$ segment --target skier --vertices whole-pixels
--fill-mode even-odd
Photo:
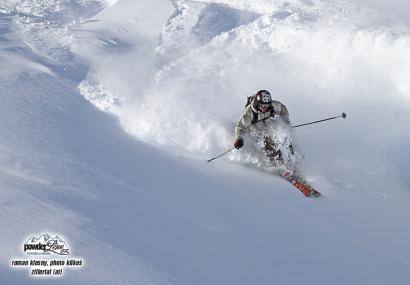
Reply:
[[[285,123],[290,124],[288,111],[285,105],[277,101],[273,101],[268,90],[260,90],[255,95],[248,97],[248,101],[244,112],[240,118],[235,129],[235,134],[234,147],[238,149],[242,148],[244,144],[243,136],[246,130],[252,126],[258,124],[258,128],[254,128],[258,131],[263,131],[265,124],[261,123],[268,119],[279,115]],[[271,162],[277,161],[282,164],[283,158],[281,151],[277,147],[277,146],[270,135],[264,135],[263,140],[264,150],[266,155]],[[292,145],[289,145],[289,150],[293,155],[293,149]]]
[[[285,165],[285,169],[280,171],[280,175],[288,181],[304,194],[307,197],[318,197],[322,194],[308,184],[293,166],[288,170],[286,164],[283,159],[283,155],[277,144],[272,140],[272,129],[270,129],[265,121],[278,115],[286,124],[290,125],[288,110],[285,105],[277,101],[273,101],[268,90],[260,90],[254,95],[248,98],[245,111],[240,118],[235,129],[235,136],[234,147],[238,149],[242,148],[244,144],[243,135],[249,129],[255,132],[257,137],[262,139],[263,149],[272,166]],[[291,142],[288,146],[291,155],[294,155],[294,151]]]

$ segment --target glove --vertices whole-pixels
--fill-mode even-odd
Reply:
[[[236,139],[234,143],[234,147],[237,149],[241,149],[239,148],[243,147],[244,143],[242,137],[241,139],[240,137]]]

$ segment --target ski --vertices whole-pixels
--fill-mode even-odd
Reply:
[[[280,176],[284,178],[288,181],[296,188],[301,192],[307,197],[317,197],[321,196],[321,193],[308,184],[300,175],[296,174],[291,171],[287,170],[285,170],[280,173]]]

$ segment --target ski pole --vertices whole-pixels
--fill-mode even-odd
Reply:
[[[337,118],[341,118],[340,117],[344,119],[347,117],[346,113],[343,113],[339,116],[337,116],[333,117],[320,120],[312,122],[301,124],[294,126],[292,127],[295,128],[308,125],[317,123],[325,121],[332,120]]]
[[[228,153],[234,149],[236,147],[232,147],[232,148],[217,156],[206,161],[209,162],[210,162]]]
[[[344,113],[343,113],[339,116],[337,116],[320,120],[312,122],[302,124],[294,126],[292,127],[295,128],[303,126],[317,123],[321,122],[338,118],[342,117],[344,119],[348,116]],[[232,147],[232,148],[217,156],[206,161],[209,162],[210,162],[230,152],[236,148],[234,147]],[[259,120],[255,123],[266,120],[267,118]],[[268,118],[270,118],[269,116]]]

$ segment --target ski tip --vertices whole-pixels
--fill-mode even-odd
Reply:
[[[347,116],[346,113],[343,112],[341,115],[344,120]]]
[[[315,190],[312,190],[309,196],[308,197],[316,198],[321,196],[321,193]]]

